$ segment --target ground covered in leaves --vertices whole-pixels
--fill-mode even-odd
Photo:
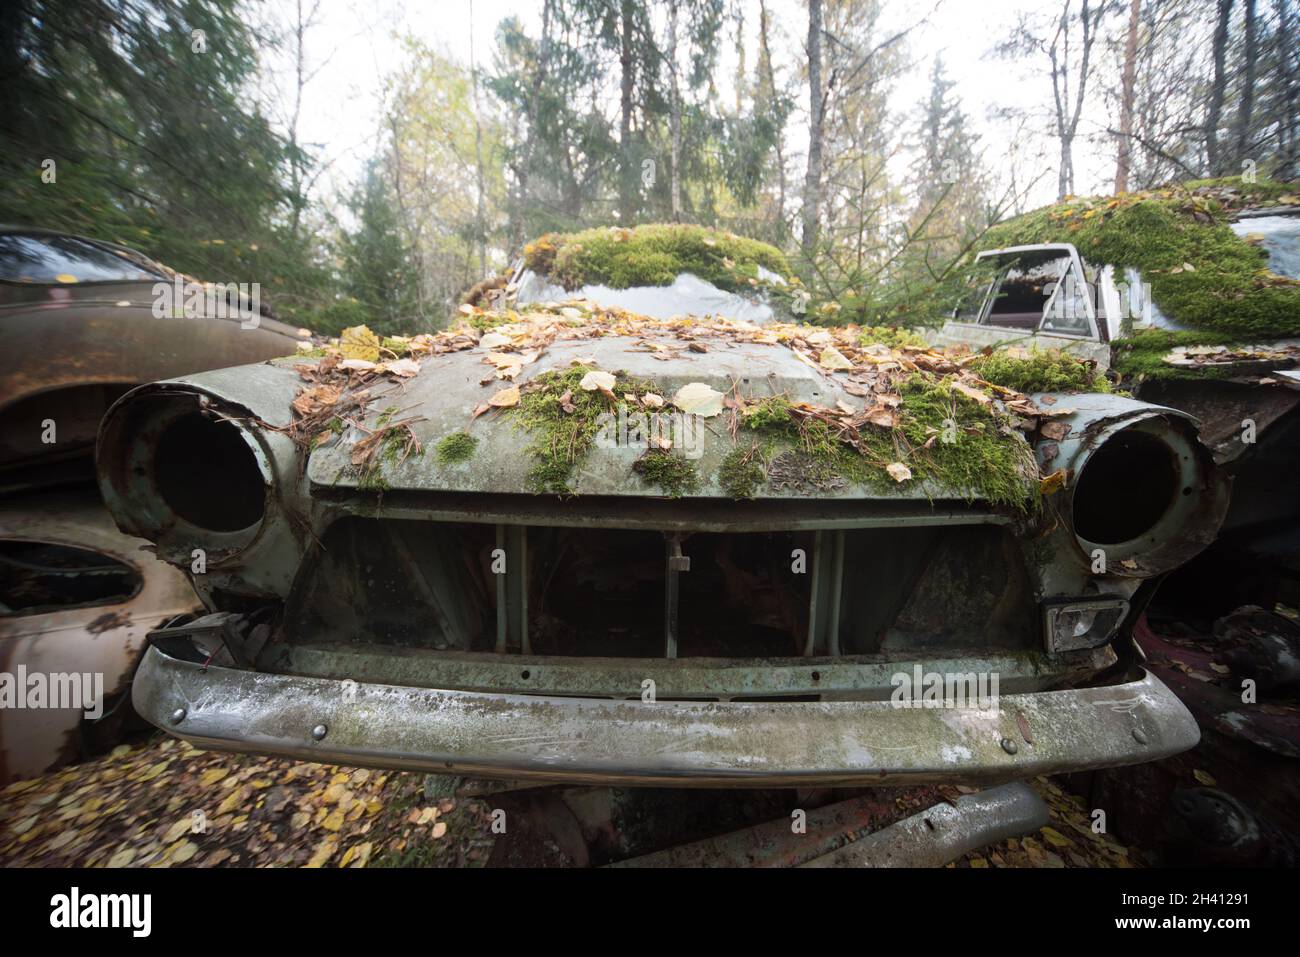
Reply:
[[[379,771],[201,751],[180,740],[158,736],[140,745],[119,747],[112,754],[35,779],[13,783],[0,793],[0,866],[93,867],[476,867],[488,863],[495,840],[490,802],[478,799],[426,800],[421,774]],[[1005,841],[965,856],[950,867],[1142,867],[1139,854],[1092,830],[1083,803],[1042,777],[1031,783],[1051,808],[1051,824],[1034,835]],[[896,799],[905,814],[920,810],[934,798],[926,792],[898,791]],[[939,794],[954,800],[971,789],[939,788]]]
[[[485,863],[492,846],[489,809],[479,801],[424,801],[423,775],[368,770],[197,750],[182,740],[158,736],[143,746],[120,746],[108,756],[32,780],[16,782],[0,793],[0,863],[6,866],[139,867],[206,867],[475,866]]]

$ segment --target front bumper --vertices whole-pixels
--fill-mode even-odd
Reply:
[[[618,785],[779,787],[943,782],[988,785],[1044,774],[1140,763],[1179,753],[1196,745],[1200,732],[1190,713],[1164,684],[1145,671],[1123,684],[1077,690],[1003,695],[995,708],[902,709],[887,701],[707,703],[626,701],[454,691],[292,676],[208,666],[173,658],[154,646],[148,650],[133,683],[135,710],[155,724],[203,748],[279,755],[320,762],[528,780]]]

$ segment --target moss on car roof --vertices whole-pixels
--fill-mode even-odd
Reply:
[[[1266,180],[1246,184],[1239,178],[1195,181],[1150,191],[1106,197],[1072,198],[995,226],[986,236],[985,249],[1044,243],[1072,243],[1089,263],[1137,268],[1150,286],[1155,304],[1172,320],[1191,329],[1222,334],[1235,341],[1300,335],[1300,282],[1271,273],[1265,251],[1247,237],[1238,237],[1228,225],[1234,214],[1246,208],[1293,207],[1300,204],[1300,187]]]
[[[628,228],[597,228],[570,234],[546,234],[524,248],[526,267],[571,291],[589,284],[602,284],[616,289],[670,285],[681,272],[689,273],[730,291],[762,285],[759,266],[789,280],[793,274],[785,255],[767,243],[696,225],[652,224]]]

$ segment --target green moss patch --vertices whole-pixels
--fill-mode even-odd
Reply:
[[[600,415],[607,412],[618,414],[618,406],[599,391],[584,391],[580,382],[592,369],[581,365],[562,371],[551,371],[538,376],[523,389],[519,405],[510,411],[519,426],[528,431],[534,439],[528,450],[534,461],[528,475],[528,488],[535,493],[573,494],[569,484],[573,469],[586,457],[601,429]],[[618,394],[633,393],[640,395],[655,391],[653,384],[619,375],[616,387]]]
[[[1112,368],[1125,380],[1143,381],[1148,380],[1191,380],[1226,377],[1233,374],[1229,369],[1221,367],[1183,368],[1171,365],[1164,361],[1171,350],[1180,347],[1230,345],[1236,343],[1237,337],[1230,334],[1151,329],[1138,331],[1132,336],[1112,344]]]
[[[899,349],[910,346],[921,348],[927,348],[928,344],[922,336],[906,328],[890,326],[871,326],[861,328],[858,333],[858,341],[863,345],[881,344],[894,349]]]
[[[1003,415],[956,390],[947,378],[918,372],[899,385],[898,425],[893,429],[866,424],[855,437],[837,429],[833,421],[804,415],[783,397],[766,398],[749,409],[744,419],[745,432],[785,445],[798,459],[796,471],[809,486],[823,489],[849,483],[879,490],[897,488],[897,483],[885,469],[894,462],[908,466],[915,480],[932,482],[945,489],[1021,511],[1035,509],[1038,497],[1037,469],[1031,449]],[[732,454],[724,462],[720,482],[734,496],[757,487],[756,459],[745,460]]]
[[[633,287],[670,285],[680,273],[687,272],[729,291],[760,284],[758,266],[788,278],[794,275],[784,255],[771,245],[725,232],[692,225],[654,224],[630,228],[597,228],[571,234],[547,234],[524,248],[527,267],[572,291],[588,284],[602,284],[617,289]]]
[[[436,458],[439,464],[446,465],[460,463],[466,461],[473,456],[477,446],[477,439],[462,430],[448,434],[436,445]]]
[[[680,455],[656,449],[650,449],[634,463],[633,470],[648,484],[658,487],[671,497],[677,498],[687,493],[695,491],[699,486],[699,473],[694,463]]]
[[[767,465],[771,455],[771,448],[755,441],[747,445],[738,445],[727,454],[719,467],[718,482],[729,497],[738,500],[752,499],[762,484],[768,479]]]
[[[987,382],[1026,394],[1049,392],[1110,392],[1112,387],[1104,375],[1098,373],[1096,363],[1089,360],[1083,360],[1058,350],[1035,350],[1023,356],[1000,350],[973,360],[967,368]]]
[[[1228,224],[1232,211],[1246,206],[1271,204],[1294,189],[1278,183],[1243,184],[1240,180],[1215,180],[1114,197],[1078,198],[1030,213],[989,230],[984,245],[988,249],[1042,243],[1072,243],[1090,263],[1137,268],[1151,288],[1154,301],[1164,313],[1177,322],[1193,329],[1229,334],[1237,341],[1259,337],[1300,335],[1300,282],[1273,275],[1268,269],[1266,251],[1234,234]]]

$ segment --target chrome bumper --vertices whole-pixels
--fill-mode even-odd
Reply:
[[[988,785],[1044,774],[1146,762],[1188,750],[1199,741],[1199,730],[1190,713],[1165,685],[1147,672],[1124,684],[1078,690],[1003,695],[996,709],[901,709],[886,701],[756,703],[642,702],[455,691],[350,682],[210,667],[169,657],[156,646],[148,650],[133,683],[135,710],[158,726],[203,748],[269,754],[320,762],[544,781],[661,786],[773,786],[903,784],[938,782]]]

